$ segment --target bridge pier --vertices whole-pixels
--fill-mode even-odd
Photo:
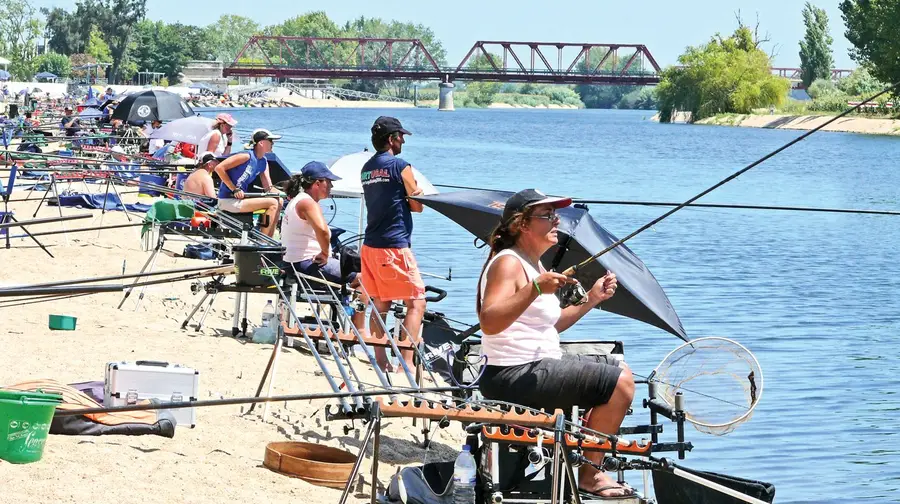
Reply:
[[[439,85],[439,104],[438,111],[454,111],[453,94],[454,84],[450,82],[441,82]]]

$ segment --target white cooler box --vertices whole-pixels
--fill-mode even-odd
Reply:
[[[138,400],[157,399],[161,402],[177,402],[198,400],[199,392],[199,372],[193,369],[163,362],[151,361],[138,361],[134,363],[122,362],[108,363],[105,374],[104,399],[104,406],[119,406],[135,404]],[[177,426],[196,426],[196,408],[182,408],[170,410],[177,422]]]

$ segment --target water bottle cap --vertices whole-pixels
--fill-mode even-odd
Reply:
[[[463,444],[462,450],[467,452],[471,452],[471,448],[470,445],[466,444],[464,446]]]

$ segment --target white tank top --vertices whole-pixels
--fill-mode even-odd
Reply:
[[[221,135],[215,151],[212,151],[214,155],[219,156],[223,155],[227,146],[227,137],[218,129],[212,129],[207,134],[202,137],[198,144],[198,154],[208,151],[208,146],[210,141],[214,135]]]
[[[558,332],[554,326],[560,317],[562,312],[557,298],[552,294],[547,293],[539,296],[509,327],[497,334],[490,335],[485,333],[482,339],[482,354],[488,356],[487,365],[512,366],[530,363],[545,358],[561,359],[561,353]],[[499,257],[510,255],[518,259],[523,266],[528,281],[532,282],[540,273],[528,262],[511,249],[506,249],[497,254],[489,263],[481,279],[481,294],[483,299],[486,286],[488,272]]]
[[[304,260],[312,259],[322,251],[314,230],[307,220],[299,217],[296,212],[296,207],[299,202],[306,199],[313,199],[306,193],[302,192],[290,200],[286,206],[282,223],[281,237],[282,243],[285,247],[284,260],[288,262],[298,262]]]

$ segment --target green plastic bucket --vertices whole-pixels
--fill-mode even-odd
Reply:
[[[13,463],[30,463],[41,459],[51,423],[56,407],[62,400],[60,395],[0,389],[0,459]]]

